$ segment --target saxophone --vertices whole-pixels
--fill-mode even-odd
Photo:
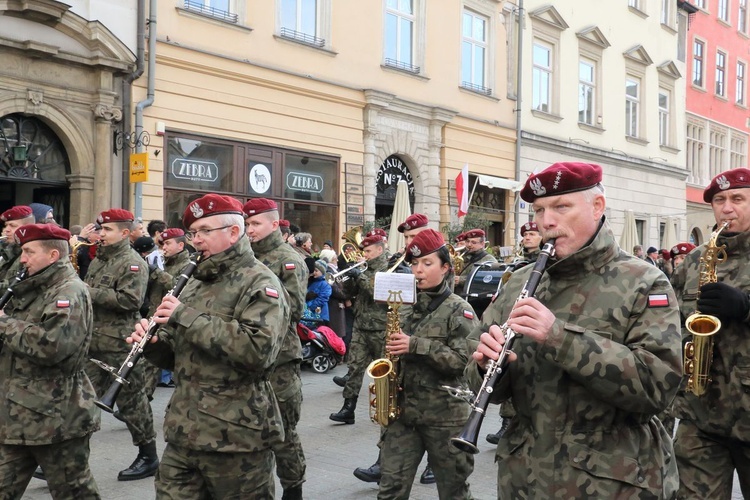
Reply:
[[[401,291],[391,291],[387,303],[389,307],[385,336],[385,357],[372,361],[367,368],[367,373],[374,381],[369,385],[370,399],[370,417],[373,422],[385,427],[397,420],[400,415],[400,409],[398,405],[399,381],[399,358],[388,353],[387,346],[391,335],[400,332],[400,323],[398,311],[402,303],[401,296]]]
[[[689,376],[686,390],[698,396],[704,395],[711,380],[709,373],[713,358],[714,335],[721,329],[721,321],[715,316],[703,314],[696,310],[694,314],[690,315],[686,320],[685,326],[693,338],[685,344],[684,353],[684,371]],[[717,246],[717,240],[720,233],[729,226],[730,221],[725,221],[718,229],[713,232],[706,246],[705,252],[700,259],[699,287],[709,283],[717,283],[716,265],[722,263],[727,260],[726,245]]]

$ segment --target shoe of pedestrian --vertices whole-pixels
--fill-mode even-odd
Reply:
[[[496,445],[499,443],[499,440],[502,434],[500,430],[499,430],[495,433],[491,433],[486,435],[486,441],[491,444]]]
[[[38,466],[32,475],[32,477],[41,480],[46,481],[46,478],[44,472],[41,467],[42,466]]]
[[[139,447],[139,454],[129,468],[119,472],[118,477],[118,481],[125,481],[136,480],[154,476],[158,470],[159,462],[156,450],[155,440],[151,443]]]
[[[353,473],[355,477],[356,477],[362,481],[373,483],[371,482],[379,483],[381,478],[381,470],[379,462],[377,462],[365,470],[365,468],[356,468]]]
[[[436,481],[433,471],[429,464],[428,464],[425,469],[420,478],[420,484],[434,484]]]
[[[281,500],[303,500],[302,491],[302,485],[293,487],[287,488],[283,490],[283,494]]]
[[[349,379],[349,375],[348,374],[344,376],[335,376],[334,375],[333,380],[335,384],[341,387],[345,387],[345,386]]]
[[[119,411],[115,411],[112,415],[118,420],[124,423],[126,423],[126,421]]]
[[[344,400],[344,404],[342,408],[339,412],[330,414],[329,418],[334,421],[349,424],[355,424],[355,413],[354,413],[356,406],[357,398],[347,398]]]

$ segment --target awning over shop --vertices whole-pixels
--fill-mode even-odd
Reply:
[[[496,188],[514,191],[519,191],[523,187],[523,183],[514,180],[485,175],[476,174],[478,179],[479,184],[489,188]]]

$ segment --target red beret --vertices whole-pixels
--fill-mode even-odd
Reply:
[[[670,249],[670,253],[673,258],[679,255],[686,255],[688,254],[697,247],[693,244],[688,242],[682,242],[684,243],[679,243]]]
[[[409,262],[416,257],[421,257],[435,252],[445,245],[445,241],[443,235],[434,229],[425,229],[416,235],[406,250],[405,260]]]
[[[457,243],[460,242],[465,241],[466,239],[466,234],[467,233],[463,232],[459,234],[454,238]]]
[[[248,201],[243,207],[243,211],[246,217],[250,217],[259,214],[276,210],[278,210],[277,204],[272,200],[265,198],[253,198]]]
[[[22,219],[32,216],[33,214],[31,207],[22,205],[20,206],[15,206],[3,212],[0,216],[0,220],[5,221],[5,222],[10,221]]]
[[[521,198],[525,201],[531,203],[538,198],[553,196],[580,191],[593,187],[600,183],[602,179],[602,170],[600,165],[576,162],[563,162],[553,164],[537,174],[533,174],[529,177],[520,193]]]
[[[729,189],[744,188],[750,188],[750,169],[744,168],[737,168],[721,173],[715,177],[704,191],[703,198],[706,203],[711,203],[713,198],[718,192]]]
[[[472,238],[481,238],[485,237],[485,231],[481,229],[474,229],[467,231],[464,233],[465,237],[465,239]]]
[[[101,212],[97,220],[99,224],[107,223],[122,222],[132,222],[136,219],[133,213],[127,210],[115,208]]]
[[[665,260],[670,260],[671,258],[670,250],[662,249],[659,252],[661,257]]]
[[[225,196],[211,193],[189,203],[183,214],[183,225],[188,229],[197,220],[206,217],[223,214],[230,214],[243,215],[242,204],[237,200],[229,196]]]
[[[186,236],[183,230],[179,228],[169,228],[161,233],[161,237],[162,241],[167,241],[165,240]]]
[[[374,244],[378,243],[382,243],[386,240],[383,236],[379,235],[371,235],[363,239],[359,246],[362,250],[367,247]]]
[[[387,234],[384,229],[378,228],[374,228],[371,230],[365,235],[366,237],[379,236],[383,238],[387,238]]]
[[[16,242],[20,245],[33,241],[40,240],[62,240],[67,241],[72,237],[68,230],[54,224],[41,223],[43,224],[30,224],[21,226],[16,230],[15,235]]]
[[[424,227],[428,226],[428,219],[426,215],[418,213],[410,215],[407,219],[397,227],[398,231],[402,233],[406,231]]]
[[[279,222],[279,226],[282,227],[290,227],[290,223],[288,220],[284,219],[280,219]]]
[[[520,235],[523,237],[526,232],[529,231],[540,232],[536,223],[532,221],[533,222],[528,222],[522,225],[520,231]]]

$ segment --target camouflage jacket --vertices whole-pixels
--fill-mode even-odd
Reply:
[[[252,243],[252,247],[256,257],[278,277],[289,295],[290,303],[290,323],[283,341],[282,349],[277,360],[277,366],[290,362],[297,362],[302,359],[301,344],[296,331],[296,326],[303,314],[309,274],[304,260],[300,254],[283,241],[281,232],[277,230],[261,240]]]
[[[184,250],[183,251],[169,257],[165,258],[163,270],[158,268],[154,269],[149,276],[148,296],[149,302],[149,317],[153,314],[163,298],[174,286],[181,272],[190,261],[190,256],[188,251]]]
[[[402,419],[406,425],[415,424],[437,426],[463,425],[469,414],[468,403],[449,394],[442,386],[446,385],[454,387],[462,385],[464,369],[470,356],[466,341],[467,335],[479,325],[472,308],[466,301],[451,293],[446,279],[437,291],[420,291],[417,296],[417,302],[401,316],[401,327],[404,333],[410,336],[409,353],[400,357],[400,369],[402,373]]]
[[[463,269],[459,275],[459,283],[454,287],[462,293],[467,279],[470,278],[475,266],[473,265],[488,262],[497,262],[496,258],[484,250],[482,250],[473,254],[468,254],[464,255]]]
[[[181,303],[174,311],[166,327],[157,332],[159,341],[146,347],[144,356],[159,367],[172,370],[176,385],[164,422],[165,441],[193,450],[220,452],[247,452],[267,449],[284,438],[280,411],[268,378],[280,350],[285,329],[278,327],[289,323],[288,298],[278,278],[255,258],[247,238],[243,237],[232,247],[201,262],[179,297]]]
[[[0,336],[3,346],[0,356],[0,415],[0,443],[8,445],[45,445],[91,434],[99,429],[100,413],[94,404],[95,392],[83,368],[87,360],[92,326],[92,307],[87,287],[79,280],[68,260],[61,260],[16,285],[13,297],[4,310],[7,316],[0,317]]]
[[[549,265],[534,296],[557,317],[544,345],[520,336],[512,348],[518,357],[493,391],[493,403],[511,398],[518,414],[498,444],[496,459],[498,463],[498,491],[510,497],[537,498],[573,498],[582,495],[593,498],[670,498],[679,486],[671,439],[655,415],[666,408],[675,396],[682,374],[677,303],[672,288],[662,272],[620,249],[606,220],[591,243],[572,255]],[[530,264],[514,274],[484,314],[481,327],[470,335],[474,340],[491,325],[504,323],[533,268]],[[470,361],[465,375],[475,392],[482,381],[476,362]]]
[[[741,321],[722,320],[720,331],[714,335],[713,360],[710,371],[711,380],[706,393],[699,397],[681,390],[675,400],[673,412],[676,417],[690,420],[705,432],[748,442],[750,438],[750,317]],[[750,231],[733,235],[719,235],[717,245],[726,245],[727,260],[716,265],[717,280],[750,293]],[[705,243],[690,253],[679,267],[673,279],[683,321],[683,341],[690,340],[691,336],[684,326],[684,320],[696,311],[699,294],[699,260],[705,249]]]
[[[145,261],[130,247],[129,240],[126,239],[113,245],[99,246],[96,252],[96,257],[91,263],[84,281],[89,287],[94,313],[93,337],[91,344],[91,352],[129,352],[131,348],[124,340],[132,333],[135,323],[141,318],[139,310],[144,300],[147,287],[148,269]]]
[[[353,307],[354,321],[354,328],[360,330],[384,332],[386,327],[386,317],[388,306],[384,303],[375,303],[374,298],[374,277],[377,272],[383,272],[387,270],[388,257],[385,252],[379,256],[367,262],[367,270],[358,274],[354,272],[349,274],[350,278],[344,282],[344,292],[351,296],[356,296]]]
[[[3,246],[0,250],[0,290],[6,290],[9,285],[20,271],[21,265],[20,260],[21,250],[20,246],[14,243],[10,243]]]

